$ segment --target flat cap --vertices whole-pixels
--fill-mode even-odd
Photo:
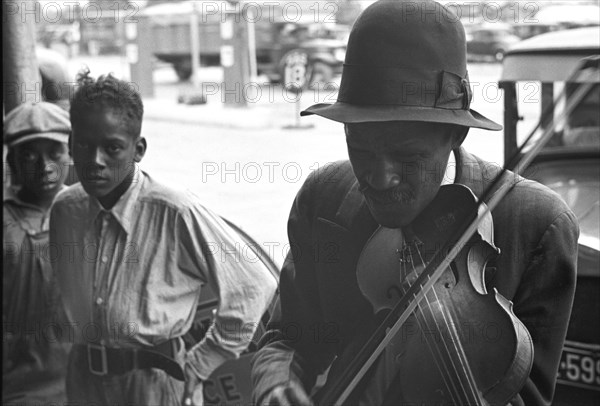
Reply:
[[[35,139],[42,138],[49,139],[60,142],[67,143],[71,128],[68,112],[54,104],[46,102],[40,102],[36,103],[24,103],[10,111],[6,116],[4,122],[4,143],[10,147]]]

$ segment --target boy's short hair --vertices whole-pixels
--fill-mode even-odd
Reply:
[[[100,107],[110,109],[115,114],[120,115],[123,126],[127,129],[129,134],[135,137],[139,136],[141,132],[141,126],[143,115],[143,104],[140,96],[133,84],[116,78],[110,73],[107,75],[102,75],[96,79],[90,76],[90,70],[86,68],[77,74],[77,90],[75,91],[71,100],[70,113],[72,124],[76,123],[83,114],[95,107]]]

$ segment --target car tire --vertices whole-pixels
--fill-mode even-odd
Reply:
[[[191,63],[184,61],[174,62],[173,67],[177,76],[180,81],[184,81],[189,80],[192,74],[192,70]]]

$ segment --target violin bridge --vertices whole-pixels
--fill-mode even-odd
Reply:
[[[401,263],[411,263],[412,261],[412,257],[410,247],[410,245],[406,244],[405,243],[402,249],[396,249],[396,253],[398,257],[398,261]]]

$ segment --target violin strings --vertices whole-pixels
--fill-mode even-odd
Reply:
[[[461,361],[461,366],[463,367],[463,371],[468,380],[470,384],[470,389],[472,390],[474,397],[478,400],[479,404],[485,404],[485,399],[484,401],[483,396],[477,389],[475,378],[467,358],[457,329],[455,324],[449,324],[449,330],[455,340],[459,340],[458,345],[456,349],[460,353],[459,357]],[[450,313],[450,310],[446,308],[445,311]]]
[[[452,378],[451,371],[458,372],[454,362],[451,357],[451,353],[447,345],[443,339],[443,335],[440,335],[439,339],[441,340],[444,347],[445,353],[441,351],[436,338],[433,344],[438,353],[439,359],[443,362],[446,375],[441,370],[446,386],[452,397],[455,404],[463,404],[466,402],[455,400],[461,398],[460,393],[466,394],[464,387],[458,387]],[[430,332],[431,328],[427,321],[425,314],[420,303],[417,304],[424,323]],[[415,249],[419,255],[421,261],[421,265],[425,268],[425,261],[424,261],[417,244],[415,242]],[[424,299],[429,309],[432,309],[431,303],[427,294]],[[439,299],[434,289],[429,294],[433,293],[438,304],[440,303]],[[432,316],[433,320],[437,327],[435,331],[441,331],[434,316]],[[416,270],[412,256],[412,250],[409,251],[415,272]],[[428,339],[427,341],[431,351],[433,352],[432,345]],[[450,367],[447,366],[449,360]]]
[[[458,380],[463,392],[468,400],[470,398],[476,400],[477,404],[485,404],[481,394],[477,389],[476,383],[471,369],[459,334],[456,325],[448,322],[448,314],[449,310],[442,305],[434,288],[429,294],[433,294],[439,310],[443,318],[445,326],[452,337],[455,353],[449,351],[446,341],[441,337],[445,348],[448,354],[453,369],[458,373],[457,368],[453,359],[452,354],[456,354],[458,356],[460,365],[467,379],[468,385],[468,389],[465,389],[460,379]],[[417,245],[415,243],[415,247],[422,265],[425,269],[426,265],[424,259]],[[431,308],[431,304],[427,295],[426,294],[425,299],[429,308]],[[437,324],[435,317],[433,321]],[[471,398],[470,396],[468,391],[470,391]]]
[[[454,404],[460,404],[457,401],[458,389],[450,378],[450,371],[442,353],[437,345],[433,348],[429,340],[425,339],[426,342],[432,354],[437,367],[441,374],[450,396]],[[415,313],[415,317],[422,331],[425,327],[429,331],[430,329],[420,303],[417,303],[418,314],[416,311]],[[417,273],[412,255],[410,244],[404,247],[408,249],[409,257],[413,272]],[[406,259],[403,263],[405,278],[409,275],[406,270]],[[411,286],[410,280],[407,280],[409,287]],[[418,252],[418,247],[415,246]],[[420,313],[420,318],[418,313]]]

